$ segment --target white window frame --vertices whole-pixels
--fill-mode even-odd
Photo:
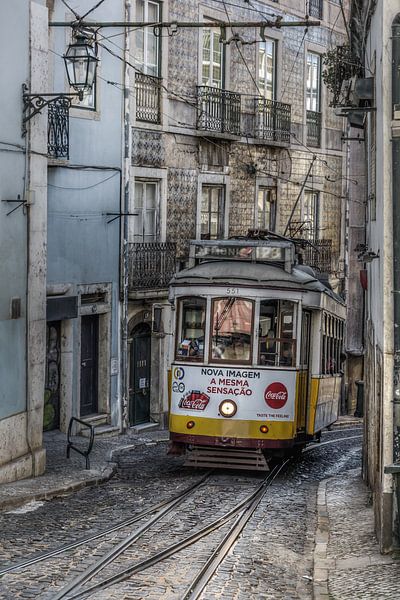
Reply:
[[[302,213],[302,220],[310,224],[310,227],[304,227],[302,231],[302,237],[311,240],[315,240],[318,238],[319,228],[319,214],[320,192],[316,190],[305,189],[303,194]]]
[[[160,42],[161,38],[156,37],[154,34],[153,28],[149,27],[143,28],[135,32],[134,45],[137,57],[139,45],[136,43],[139,35],[143,35],[143,48],[139,48],[143,53],[143,61],[139,62],[137,58],[135,58],[135,63],[139,70],[143,72],[143,74],[158,77],[160,77],[161,69],[161,46]],[[157,14],[158,20],[161,20],[162,8],[161,3],[156,0],[140,0],[144,3],[143,20],[146,22],[151,21],[148,15],[149,11],[149,4],[153,5],[157,7]],[[148,58],[148,45],[150,36],[151,37],[155,38],[156,44],[156,59],[155,63],[150,65]],[[136,2],[136,20],[141,20],[138,16],[137,0]]]
[[[226,61],[225,52],[225,46],[215,40],[216,36],[220,40],[221,33],[219,29],[215,28],[204,28],[202,33],[201,44],[201,73],[200,77],[201,85],[223,89],[225,85],[225,65]],[[207,62],[204,57],[205,46],[204,45],[206,32],[210,32],[210,58]],[[215,43],[219,46],[220,63],[214,61],[213,59]],[[214,78],[214,65],[220,67],[220,76],[219,80]],[[204,77],[204,65],[208,65],[209,69],[209,73],[207,78]]]
[[[259,91],[264,98],[274,101],[277,99],[277,67],[278,45],[277,40],[270,38],[266,38],[265,41],[261,41],[258,46],[258,70],[257,68],[258,85]],[[264,80],[263,82],[261,76],[262,58],[263,60],[262,54],[264,54],[264,66],[267,67],[266,60],[265,61],[267,44],[272,44],[272,70],[271,89],[271,93],[268,93],[268,79],[266,69],[264,75]],[[264,53],[261,52],[264,48]]]
[[[306,83],[306,110],[317,112],[321,112],[321,68],[322,60],[321,55],[316,52],[307,49],[306,60],[306,75],[305,79]]]
[[[160,182],[156,179],[152,179],[136,178],[134,185],[134,194],[133,198],[134,212],[138,214],[141,210],[142,233],[138,233],[134,223],[133,230],[133,239],[134,243],[142,243],[159,241],[159,235],[160,229],[159,225],[160,219]],[[143,202],[141,208],[136,206],[136,186],[141,184],[144,186],[144,192],[148,186],[155,186],[155,207],[151,209],[147,209],[147,194],[143,192]],[[145,232],[144,228],[146,223],[146,215],[150,212],[155,213],[155,231],[150,234]],[[133,216],[132,219],[138,219],[138,216]]]

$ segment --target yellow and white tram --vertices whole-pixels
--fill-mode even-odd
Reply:
[[[286,239],[238,240],[192,242],[194,266],[177,273],[170,285],[170,300],[175,306],[175,322],[174,357],[170,373],[170,437],[176,451],[191,447],[219,447],[241,449],[257,449],[268,455],[291,451],[318,437],[322,429],[337,420],[341,389],[345,306],[343,300],[316,277],[311,268],[298,264],[294,243]]]

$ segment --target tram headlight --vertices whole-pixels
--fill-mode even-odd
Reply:
[[[190,421],[186,423],[188,424],[186,425],[188,429],[192,429],[195,425],[195,422],[194,421]]]
[[[229,418],[235,415],[237,411],[237,407],[236,403],[232,400],[225,400],[221,402],[219,406],[219,410],[220,414],[224,417]]]
[[[267,425],[261,425],[260,427],[260,431],[265,434],[268,433],[269,429]]]

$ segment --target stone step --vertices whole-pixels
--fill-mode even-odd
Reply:
[[[94,425],[94,431],[95,437],[113,437],[119,435],[119,428],[108,424],[104,424],[100,425]],[[81,431],[81,435],[85,437],[90,437],[90,430],[85,428],[85,429]]]
[[[160,426],[158,422],[148,422],[150,423],[145,423],[138,425],[137,425],[130,427],[130,429],[133,433],[137,433],[137,434],[155,430],[159,430]]]

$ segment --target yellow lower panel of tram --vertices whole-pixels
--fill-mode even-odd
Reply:
[[[295,434],[295,425],[293,421],[286,422],[278,421],[258,421],[234,419],[216,419],[197,416],[180,415],[170,414],[169,428],[171,432],[195,436],[198,435],[217,437],[244,438],[245,439],[262,439],[285,440],[292,439]],[[268,427],[268,433],[261,433],[260,428],[263,424]],[[186,424],[192,420],[195,424],[192,428],[188,429]]]

